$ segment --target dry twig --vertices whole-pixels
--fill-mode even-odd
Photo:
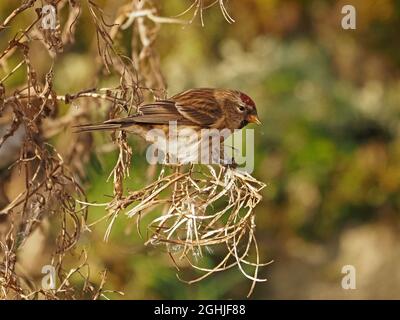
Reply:
[[[46,0],[56,8],[56,29],[44,29],[42,23],[43,15],[36,0],[25,0],[0,25],[0,33],[12,25],[16,17],[28,10],[35,10],[38,16],[10,39],[6,48],[0,54],[0,64],[5,70],[11,57],[18,54],[23,58],[0,79],[0,123],[5,129],[0,139],[0,154],[5,143],[17,143],[19,150],[17,161],[8,163],[9,171],[18,170],[24,176],[25,184],[18,196],[4,204],[0,203],[0,224],[5,225],[6,232],[0,234],[0,297],[6,299],[31,299],[40,297],[49,299],[106,298],[104,289],[106,273],[102,273],[98,288],[89,282],[90,272],[85,251],[77,258],[77,267],[69,268],[64,267],[65,256],[72,254],[82,233],[96,224],[86,225],[89,204],[79,181],[85,174],[84,166],[88,159],[93,144],[90,135],[74,135],[69,149],[61,154],[49,141],[75,123],[88,118],[91,107],[101,101],[109,106],[109,118],[131,114],[146,97],[165,98],[166,84],[161,71],[159,57],[154,46],[159,30],[163,24],[189,24],[198,16],[204,26],[203,11],[218,4],[227,22],[235,22],[226,9],[226,1],[218,0],[206,5],[203,0],[195,0],[189,8],[175,17],[161,17],[153,0],[131,0],[121,7],[113,22],[108,22],[101,7],[92,0]],[[113,179],[114,198],[104,205],[110,222],[105,234],[105,240],[109,238],[113,223],[122,211],[139,222],[142,215],[152,213],[156,207],[161,207],[163,212],[148,225],[149,235],[146,245],[165,245],[171,257],[187,260],[192,267],[205,274],[189,283],[193,283],[215,273],[237,266],[242,273],[253,282],[249,295],[257,282],[266,280],[258,277],[260,262],[257,244],[254,233],[255,225],[254,209],[261,199],[260,190],[265,186],[248,174],[223,167],[202,166],[174,167],[165,166],[156,180],[141,189],[124,193],[124,180],[128,178],[132,152],[124,132],[113,135],[113,141],[119,152],[118,160],[110,175]],[[60,53],[68,49],[74,43],[78,20],[83,10],[88,10],[96,31],[96,44],[102,63],[97,66],[97,75],[92,88],[85,88],[74,94],[59,94],[53,86],[53,71]],[[59,233],[55,240],[52,264],[57,270],[59,286],[52,290],[44,290],[18,270],[18,254],[31,235],[48,219],[58,226]],[[40,41],[47,49],[54,64],[43,78],[39,77],[30,59],[31,47],[34,41]],[[195,259],[215,249],[225,248],[224,258],[213,268],[200,267]],[[111,88],[96,88],[99,79],[104,76],[104,72],[119,76],[119,83]],[[26,83],[18,88],[11,88],[6,84],[16,73],[24,69],[26,74]],[[129,57],[121,54],[124,44],[118,42],[118,34],[132,28],[132,38],[125,51],[132,53]],[[79,103],[79,110],[70,109],[65,115],[58,116],[59,104]],[[74,276],[82,277],[84,284],[83,290],[76,291]],[[194,9],[192,20],[187,22],[177,18]],[[60,13],[68,10],[66,21],[62,21]],[[255,262],[247,260],[253,251]],[[22,139],[12,142],[13,138],[22,135]]]

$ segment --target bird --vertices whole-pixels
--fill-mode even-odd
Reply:
[[[195,88],[184,91],[168,98],[139,106],[136,114],[127,117],[111,119],[97,124],[86,124],[76,126],[76,133],[104,130],[124,131],[138,135],[152,143],[157,143],[157,149],[171,154],[170,150],[181,149],[188,157],[178,157],[179,162],[187,163],[193,161],[194,150],[200,145],[202,140],[195,135],[208,130],[225,131],[219,141],[223,142],[230,133],[243,128],[250,123],[261,124],[257,112],[255,102],[246,94],[238,90],[214,88]],[[171,139],[171,124],[176,125],[180,141],[185,143],[178,143],[179,147],[169,145],[169,150],[165,147]],[[152,132],[157,134],[149,134]]]

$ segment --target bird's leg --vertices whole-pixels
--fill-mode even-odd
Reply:
[[[232,169],[236,169],[238,166],[238,165],[235,161],[233,157],[232,158],[228,160],[226,159],[221,159],[221,163],[224,167]]]
[[[228,168],[235,169],[239,166],[237,164],[235,161],[234,156],[232,156],[230,157],[225,151],[223,147],[221,150],[221,157],[220,161],[221,165],[222,165]],[[230,148],[234,149],[233,147]]]

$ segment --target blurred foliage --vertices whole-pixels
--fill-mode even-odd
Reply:
[[[263,123],[262,127],[254,127],[256,134],[255,176],[268,184],[262,204],[258,207],[257,232],[262,258],[266,261],[274,259],[275,263],[261,272],[271,281],[257,285],[253,298],[288,298],[399,297],[400,282],[394,285],[390,276],[381,278],[376,275],[381,271],[378,267],[367,274],[362,270],[373,261],[379,266],[388,263],[387,255],[379,255],[380,249],[396,258],[388,262],[398,266],[400,191],[400,42],[397,35],[400,25],[400,2],[395,0],[305,1],[249,0],[230,1],[227,6],[236,23],[229,25],[216,8],[204,11],[205,28],[198,19],[186,27],[171,25],[163,26],[157,45],[170,94],[192,87],[210,86],[237,88],[254,97]],[[177,280],[175,266],[164,251],[142,246],[144,241],[137,234],[132,221],[122,217],[117,220],[108,243],[102,241],[105,228],[97,227],[81,243],[87,247],[94,274],[105,267],[109,270],[106,288],[125,291],[124,298],[212,299],[245,297],[249,284],[236,269],[219,274],[194,285],[188,285]],[[86,54],[92,47],[92,32],[81,18],[80,35],[73,51],[65,54],[55,83],[63,91],[73,91],[89,81],[95,67]],[[105,182],[117,155],[96,154],[88,169],[88,200],[102,203],[112,192],[112,184]],[[381,279],[379,285],[389,289],[374,291],[377,284],[365,278],[360,290],[351,295],[340,289],[341,268],[342,264],[353,264],[361,269],[360,274]],[[143,145],[133,137],[134,159],[129,188],[134,188],[146,181],[148,174]],[[357,30],[341,29],[341,7],[351,3],[357,8]],[[191,1],[173,0],[159,2],[163,15],[172,16],[185,10]],[[90,220],[100,219],[105,212],[101,206],[90,210]],[[0,16],[9,11],[11,4],[0,2]],[[106,4],[111,13],[121,1],[111,1]],[[391,250],[380,247],[381,234],[394,237],[381,243]],[[182,268],[186,279],[192,279],[193,272]],[[370,252],[366,259],[361,259],[360,248]],[[110,142],[104,135],[94,137],[102,143]],[[358,249],[351,251],[358,239],[364,239]],[[46,57],[35,58],[45,66]],[[215,253],[206,259],[213,260]]]

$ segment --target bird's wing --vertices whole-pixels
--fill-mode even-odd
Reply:
[[[167,124],[171,121],[176,121],[181,124],[190,125],[194,123],[186,118],[177,110],[174,100],[161,100],[153,103],[147,104],[139,107],[139,114],[132,117],[131,120],[138,123],[164,124]]]
[[[216,123],[223,115],[221,108],[218,102],[215,98],[213,89],[201,88],[203,89],[192,89],[179,94],[172,97],[175,102],[175,106],[179,113],[185,118],[199,125],[206,126],[211,126]]]
[[[193,89],[174,96],[167,100],[160,100],[153,103],[147,104],[139,107],[139,114],[134,116],[122,119],[117,119],[119,122],[132,123],[167,124],[171,121],[177,121],[178,124],[183,125],[190,125],[211,126],[216,123],[222,116],[222,112],[217,100],[214,97],[212,89],[205,89],[199,90]],[[116,119],[113,119],[109,122],[115,123]]]

